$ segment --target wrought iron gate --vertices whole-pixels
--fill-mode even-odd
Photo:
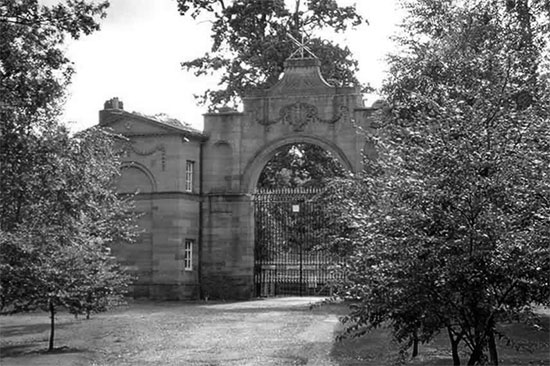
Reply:
[[[314,198],[318,191],[311,189],[285,189],[274,191],[260,191],[255,194],[254,202],[255,206],[255,260],[254,279],[257,296],[298,295],[331,295],[331,284],[336,277],[335,270],[336,258],[323,249],[326,239],[327,217],[322,203]]]

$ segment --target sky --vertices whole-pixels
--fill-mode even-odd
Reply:
[[[210,50],[210,25],[206,20],[196,21],[190,17],[178,15],[176,0],[111,0],[106,19],[101,20],[101,30],[76,41],[69,41],[66,46],[67,55],[74,65],[75,71],[62,118],[75,131],[97,124],[99,111],[106,100],[116,97],[123,101],[125,110],[151,115],[162,113],[186,122],[199,130],[203,129],[203,115],[207,107],[198,105],[192,94],[202,94],[205,90],[216,86],[217,80],[213,77],[195,77],[192,72],[181,69],[181,62],[199,57]],[[395,0],[376,1],[372,0],[337,0],[343,5],[355,3],[360,14],[368,20],[369,24],[360,26],[341,35],[329,34],[325,36],[348,46],[359,63],[359,80],[374,87],[380,87],[386,68],[385,56],[392,50],[391,35],[395,33],[401,17]],[[365,104],[370,105],[377,97],[372,94]]]

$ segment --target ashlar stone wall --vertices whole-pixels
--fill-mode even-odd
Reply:
[[[176,122],[168,123],[117,108],[108,102],[105,109],[100,112],[100,125],[111,128],[127,137],[122,175],[118,183],[119,193],[136,194],[136,211],[140,213],[139,224],[142,232],[136,243],[130,244],[121,243],[113,245],[113,252],[127,269],[137,277],[132,290],[135,297],[145,297],[159,299],[183,299],[198,298],[200,289],[199,278],[200,268],[199,251],[200,237],[200,172],[201,166],[200,147],[205,138],[202,134]],[[187,174],[188,161],[193,163],[193,173],[192,187],[188,187]],[[191,262],[187,261],[186,241],[191,242]],[[185,269],[186,263],[192,265]]]

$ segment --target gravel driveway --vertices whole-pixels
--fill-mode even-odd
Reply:
[[[310,303],[318,302],[320,298],[294,297],[231,303],[210,303],[150,302],[133,304],[126,309],[94,316],[91,320],[76,320],[68,315],[59,315],[56,347],[66,346],[64,352],[53,354],[41,354],[36,351],[46,347],[48,318],[44,313],[21,316],[0,318],[2,329],[2,365],[213,365],[332,365],[329,355],[333,341],[333,332],[338,321],[336,315],[322,307],[310,310]]]

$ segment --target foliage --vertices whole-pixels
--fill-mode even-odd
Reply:
[[[32,196],[21,205],[17,217],[19,221],[0,231],[0,304],[3,311],[14,312],[33,310],[39,308],[51,312],[52,317],[61,305],[74,313],[82,313],[88,316],[92,312],[103,311],[121,301],[130,278],[122,270],[110,254],[109,245],[116,241],[131,241],[136,234],[130,198],[120,198],[116,194],[111,183],[118,173],[119,160],[113,150],[114,138],[108,132],[98,129],[91,129],[73,136],[62,126],[43,134],[33,142],[33,150],[36,160],[31,170],[25,170],[26,184],[26,195]],[[49,346],[53,349],[53,338]]]
[[[295,144],[285,146],[276,153],[263,169],[258,181],[257,187],[263,189],[298,188],[296,187],[313,188],[318,188],[323,186],[328,179],[336,177],[341,177],[345,175],[345,169],[336,158],[320,147],[312,144]]]
[[[426,342],[443,329],[449,336],[454,364],[460,364],[458,346],[463,343],[470,351],[468,365],[481,364],[488,359],[493,364],[499,364],[495,341],[505,334],[498,322],[514,320],[536,321],[533,311],[535,304],[549,305],[550,252],[550,89],[544,68],[548,50],[550,6],[544,1],[420,0],[406,3],[409,15],[404,24],[400,53],[390,57],[390,75],[384,87],[387,105],[380,113],[381,123],[376,143],[381,158],[375,162],[367,160],[365,174],[347,182],[350,188],[336,195],[337,211],[351,221],[334,242],[336,249],[345,242],[348,256],[343,269],[347,274],[347,282],[342,283],[342,296],[355,303],[347,319],[350,333],[361,334],[370,329],[389,324],[396,339],[406,347],[418,341]]]
[[[36,117],[37,113],[46,111],[51,103],[63,97],[65,88],[73,71],[69,61],[63,53],[62,46],[66,33],[77,40],[82,33],[86,35],[100,28],[95,18],[104,16],[108,2],[97,4],[82,0],[71,1],[65,4],[61,3],[50,7],[39,5],[38,0],[0,0],[0,73],[2,80],[0,87],[0,104],[3,113],[9,113],[2,116],[3,124],[10,124],[4,128],[9,131],[19,122],[24,126],[18,126],[17,132],[24,132],[23,127],[28,127],[32,117]],[[14,122],[14,117],[18,117]]]
[[[326,78],[339,85],[358,84],[355,74],[357,70],[357,62],[353,60],[349,49],[313,36],[316,30],[329,29],[335,32],[344,32],[349,28],[360,24],[364,21],[356,11],[354,6],[339,6],[335,0],[295,0],[293,9],[289,8],[283,0],[236,0],[229,3],[223,0],[178,0],[178,8],[181,15],[190,15],[194,20],[205,14],[212,20],[212,50],[201,57],[181,63],[183,67],[194,72],[198,76],[216,72],[221,74],[219,89],[206,91],[199,99],[202,104],[208,104],[211,109],[227,104],[237,106],[239,99],[248,92],[257,88],[266,88],[275,84],[283,70],[284,62],[296,47],[288,36],[288,34],[301,41],[302,34],[312,35],[307,45],[321,61],[321,71]]]
[[[56,124],[56,116],[67,85],[73,72],[70,62],[63,53],[63,42],[67,33],[76,40],[82,34],[89,34],[99,28],[96,18],[104,16],[107,3],[95,4],[80,0],[48,7],[40,5],[37,0],[0,0],[0,135],[3,147],[0,151],[0,160],[3,173],[0,179],[2,204],[0,208],[0,226],[4,231],[19,221],[19,210],[27,203],[22,200],[32,200],[25,185],[30,180],[25,177],[25,172],[36,164],[31,148],[34,140],[40,138],[35,134]]]
[[[0,118],[0,170],[0,307],[3,312],[14,312],[31,310],[38,308],[48,311],[51,317],[51,329],[49,349],[53,349],[55,313],[61,305],[76,313],[89,313],[104,310],[121,299],[129,279],[110,254],[108,246],[115,241],[131,241],[135,234],[131,200],[116,196],[112,182],[119,173],[119,158],[113,147],[117,137],[108,132],[94,128],[72,135],[57,120],[65,88],[73,71],[63,52],[63,40],[66,35],[76,38],[98,29],[97,18],[104,16],[107,3],[96,4],[81,0],[45,7],[34,0],[0,1]]]

